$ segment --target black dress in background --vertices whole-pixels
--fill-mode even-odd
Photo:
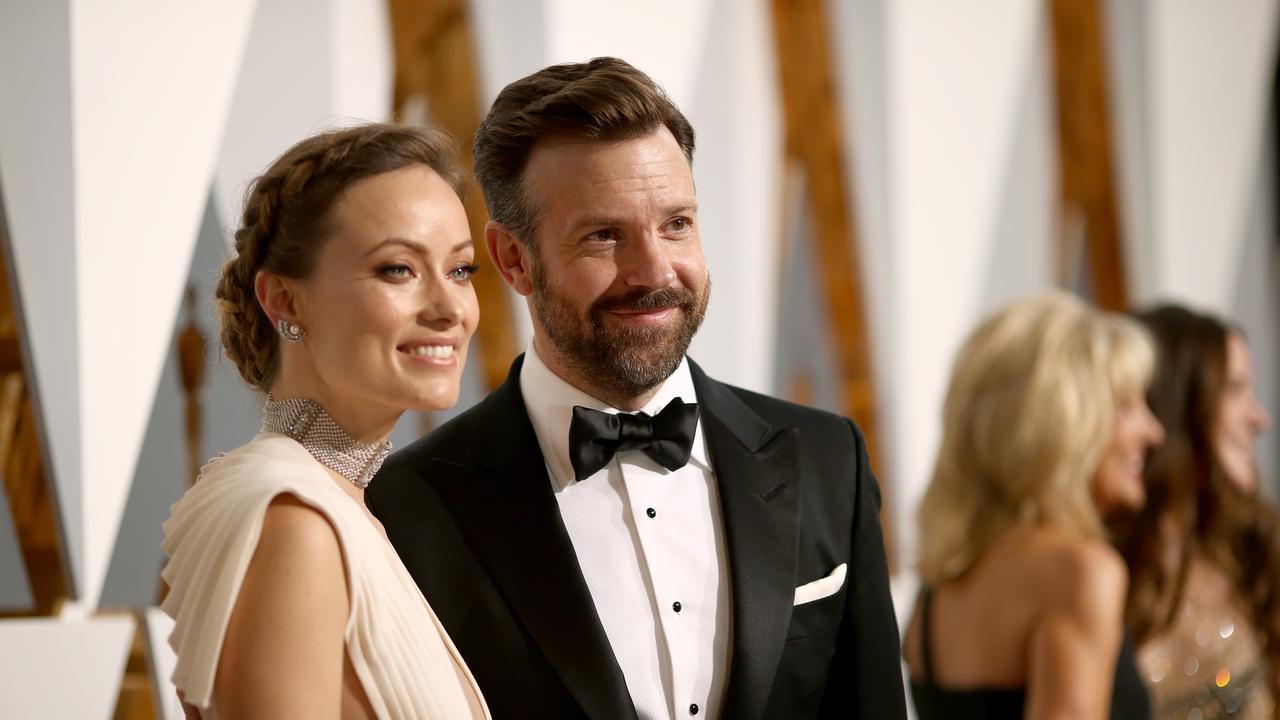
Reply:
[[[1026,688],[980,688],[957,690],[940,687],[935,684],[931,648],[931,592],[927,588],[921,592],[921,635],[924,678],[922,682],[911,681],[911,691],[919,720],[1019,720],[1025,716]],[[1112,720],[1150,720],[1151,708],[1145,687],[1138,673],[1132,643],[1126,630],[1117,662],[1112,695],[1110,716]]]

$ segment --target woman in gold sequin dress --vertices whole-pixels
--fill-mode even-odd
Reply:
[[[1116,537],[1130,567],[1131,579],[1127,616],[1139,648],[1138,661],[1145,680],[1149,683],[1156,719],[1273,718],[1280,684],[1280,529],[1275,511],[1259,498],[1253,443],[1269,421],[1253,392],[1249,351],[1242,334],[1217,319],[1168,305],[1138,316],[1158,341],[1161,357],[1148,402],[1167,432],[1167,441],[1152,452],[1145,469],[1149,500],[1140,515],[1117,522]]]

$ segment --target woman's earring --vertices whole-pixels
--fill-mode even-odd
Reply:
[[[305,335],[305,331],[298,325],[293,323],[286,319],[282,318],[277,321],[277,326],[279,333],[284,340],[295,343],[301,341]]]

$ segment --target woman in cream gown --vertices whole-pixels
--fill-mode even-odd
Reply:
[[[479,316],[471,281],[475,252],[459,196],[462,178],[451,162],[452,145],[439,131],[367,124],[310,137],[283,154],[249,189],[234,257],[225,264],[218,291],[224,349],[247,382],[266,394],[261,431],[251,442],[211,461],[165,523],[168,594],[162,607],[176,621],[170,642],[178,657],[173,681],[190,708],[205,717],[336,718],[488,718],[481,692],[446,633],[363,502],[364,490],[391,448],[385,439],[404,410],[440,410],[455,403],[468,343]]]

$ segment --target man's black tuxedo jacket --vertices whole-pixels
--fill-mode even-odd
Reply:
[[[860,431],[848,420],[715,382],[690,362],[710,457],[718,484],[731,580],[732,614],[731,662],[723,718],[906,718],[897,631],[878,516],[880,500]],[[636,713],[569,540],[519,387],[520,357],[503,385],[476,406],[390,458],[367,490],[367,501],[476,678],[495,718],[634,718]],[[835,595],[793,607],[795,587],[825,577],[840,563],[847,563],[846,583]]]

